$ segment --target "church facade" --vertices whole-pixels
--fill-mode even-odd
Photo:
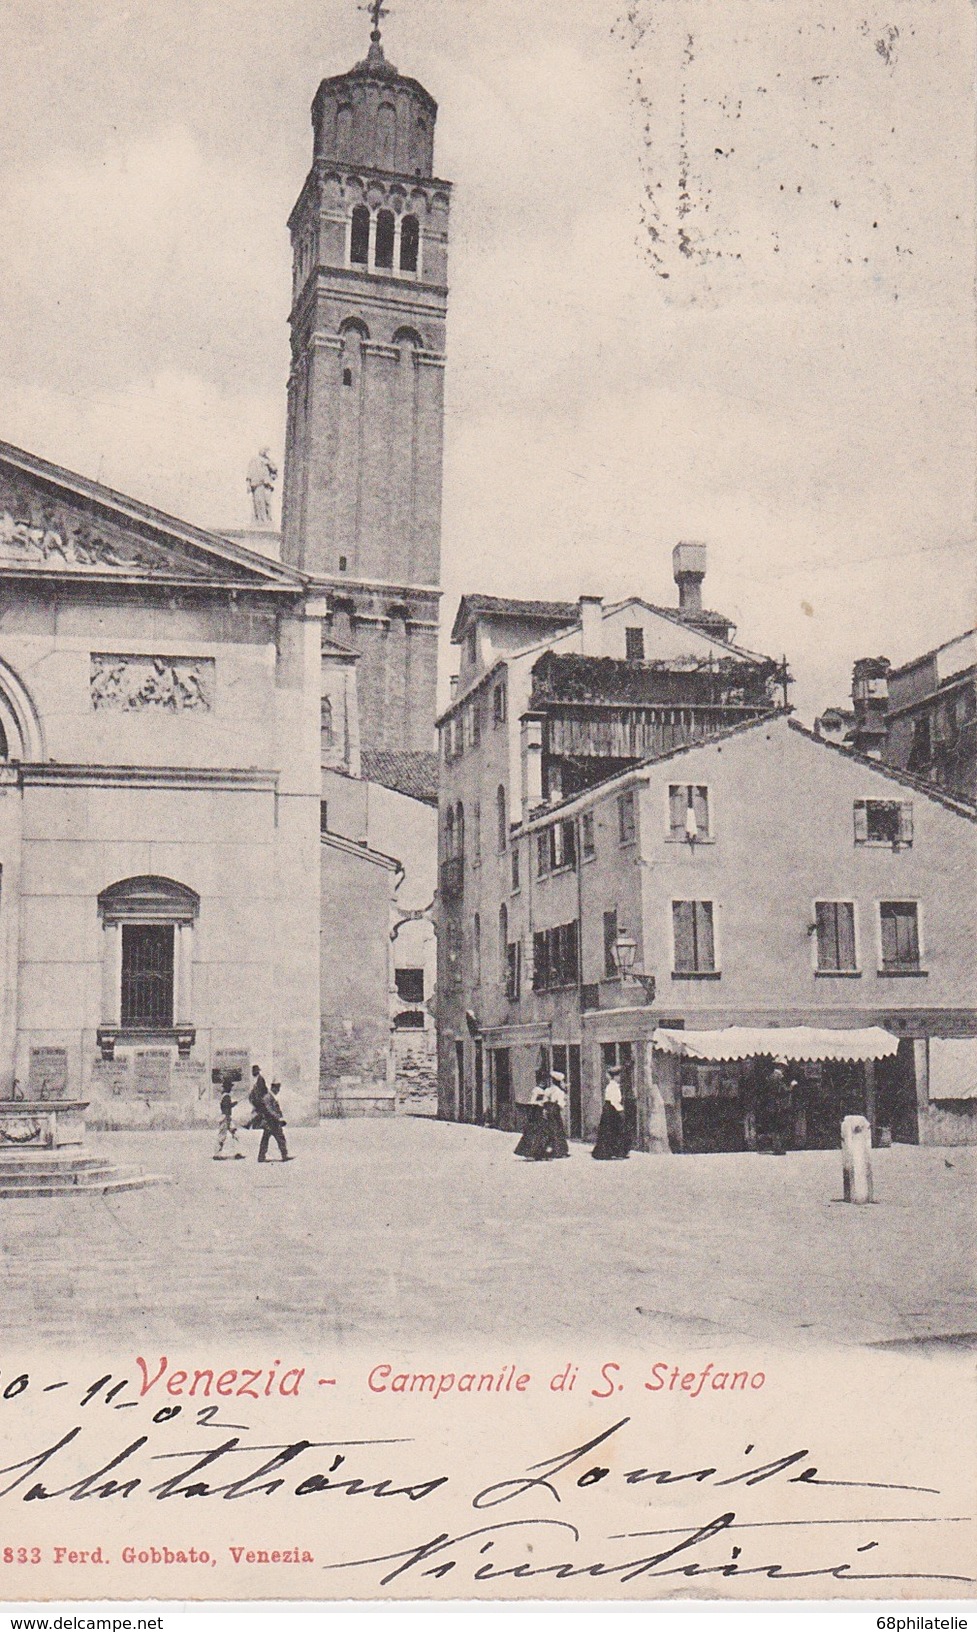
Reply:
[[[305,882],[318,860],[320,791],[318,679],[324,606],[296,573],[17,450],[0,444],[0,952],[4,965],[0,1091],[35,1099],[69,1096],[88,1100],[94,1126],[171,1126],[213,1120],[217,1076],[229,1069],[245,1081],[253,1061],[288,1085],[291,1118],[315,1115],[319,1075],[319,912]]]

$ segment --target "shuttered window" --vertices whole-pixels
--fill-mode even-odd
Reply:
[[[888,972],[907,972],[920,969],[918,906],[915,902],[883,902],[880,906],[882,969]]]
[[[633,788],[618,796],[617,804],[618,808],[619,840],[622,845],[634,842],[636,838],[636,819],[635,796]]]
[[[576,984],[579,973],[579,937],[577,921],[534,933],[533,942],[533,990],[546,991]]]
[[[911,801],[890,801],[865,799],[854,801],[854,836],[856,844],[874,844],[900,846],[910,846],[913,841],[913,806]]]
[[[853,972],[857,969],[855,937],[855,910],[852,902],[820,901],[816,903],[817,967],[822,972]]]
[[[671,785],[669,789],[669,838],[679,840],[705,839],[710,837],[709,796],[708,788],[703,785]]]
[[[520,997],[521,975],[521,941],[517,941],[507,944],[507,967],[506,994],[509,1000],[515,1001]]]
[[[581,841],[582,855],[584,859],[590,859],[594,857],[596,852],[595,839],[594,815],[592,811],[583,813],[581,820]]]
[[[715,957],[713,903],[708,901],[676,901],[672,903],[675,962],[673,970],[677,973],[711,973],[715,971]]]

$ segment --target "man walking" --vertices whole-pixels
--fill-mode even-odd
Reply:
[[[282,1162],[292,1160],[288,1153],[283,1130],[286,1124],[276,1092],[282,1085],[274,1080],[270,1089],[265,1091],[259,1111],[262,1133],[257,1160],[260,1164],[266,1161],[269,1142],[274,1139],[279,1149]]]
[[[220,1110],[221,1116],[218,1128],[217,1147],[213,1160],[224,1160],[224,1144],[229,1136],[234,1149],[234,1160],[244,1159],[244,1154],[240,1148],[237,1127],[233,1120],[233,1113],[237,1103],[232,1097],[233,1078],[226,1074],[222,1078],[222,1094],[220,1102]]]
[[[267,1085],[259,1066],[256,1064],[252,1066],[252,1086],[249,1093],[249,1104],[251,1108],[251,1117],[248,1125],[251,1129],[256,1129],[261,1126],[261,1107],[267,1091]]]

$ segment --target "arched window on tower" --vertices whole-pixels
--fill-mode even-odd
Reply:
[[[375,267],[392,269],[394,253],[395,219],[392,211],[384,209],[377,214],[374,261]]]
[[[497,848],[500,855],[506,851],[508,843],[508,824],[506,790],[504,786],[500,784],[497,789],[496,801],[497,807]]]
[[[362,345],[369,337],[366,327],[356,319],[347,319],[340,330],[342,348],[339,361],[342,372],[341,377],[344,386],[357,387],[359,380],[362,361]]]
[[[414,274],[418,268],[418,257],[420,234],[419,223],[416,216],[409,214],[403,217],[401,225],[400,258],[400,270]]]
[[[352,215],[350,258],[352,264],[366,265],[368,263],[370,227],[370,211],[365,205],[360,204],[354,207]]]
[[[472,985],[477,986],[481,984],[481,935],[480,916],[478,912],[473,915],[472,934]]]
[[[415,147],[415,174],[420,176],[427,162],[428,139],[427,124],[423,118],[419,117],[416,124]]]
[[[393,104],[382,103],[378,109],[376,133],[376,167],[383,170],[393,170],[395,166],[396,114]]]
[[[353,121],[353,111],[351,105],[342,103],[337,110],[336,121],[335,152],[340,159],[348,159],[351,155],[351,148]]]

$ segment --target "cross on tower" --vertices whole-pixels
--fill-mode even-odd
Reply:
[[[382,4],[382,0],[370,0],[370,3],[361,5],[359,9],[365,11],[370,15],[373,27],[372,37],[377,40],[380,36],[380,21],[388,15],[388,8]]]

